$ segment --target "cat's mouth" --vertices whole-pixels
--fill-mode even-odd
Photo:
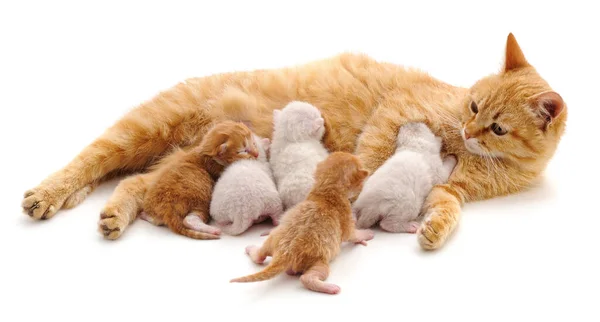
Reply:
[[[486,157],[502,158],[504,155],[502,152],[490,151],[487,150],[482,147],[477,138],[466,138],[464,127],[460,131],[466,149],[471,153]]]
[[[486,153],[482,148],[479,143],[477,138],[467,138],[465,134],[465,130],[463,126],[460,132],[461,132],[461,136],[463,140],[466,149],[470,152],[474,154],[481,155],[486,155]]]

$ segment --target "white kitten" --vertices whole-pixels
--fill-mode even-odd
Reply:
[[[264,220],[270,216],[276,226],[283,211],[282,205],[267,158],[267,152],[269,148],[269,139],[262,139],[257,136],[253,135],[259,154],[256,160],[247,159],[236,161],[226,168],[215,185],[212,195],[210,210],[210,214],[220,228],[229,235],[238,235],[250,228],[253,224]]]
[[[321,141],[325,132],[324,121],[319,110],[313,105],[304,102],[292,101],[281,110],[275,110],[273,115],[274,127],[270,161],[273,172],[280,196],[286,210],[305,199],[314,184],[314,173],[316,169],[316,165],[327,157],[328,153]]]
[[[397,149],[394,155],[389,159],[367,179],[361,192],[353,206],[353,210],[357,219],[356,227],[363,228],[370,227],[380,220],[380,227],[386,231],[415,233],[418,227],[417,217],[418,217],[425,199],[430,192],[434,185],[443,183],[447,181],[456,164],[456,159],[452,156],[447,157],[443,162],[440,155],[441,145],[441,138],[435,136],[424,123],[410,123],[401,127],[397,139]]]

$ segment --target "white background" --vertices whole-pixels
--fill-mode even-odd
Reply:
[[[373,321],[380,319],[400,321],[508,321],[527,320],[598,321],[599,280],[598,247],[599,218],[598,199],[599,63],[597,9],[570,0],[560,3],[504,0],[496,2],[467,3],[383,2],[374,1],[334,3],[304,1],[279,3],[211,1],[148,3],[110,2],[4,1],[0,4],[0,127],[2,144],[0,238],[0,320],[5,321],[149,321],[212,320],[221,319],[278,320],[352,318]],[[105,241],[96,230],[97,215],[117,182],[103,185],[75,210],[61,212],[50,221],[35,222],[20,212],[21,194],[64,165],[99,134],[132,107],[186,78],[228,71],[286,66],[327,57],[347,50],[363,52],[381,60],[418,67],[454,85],[467,86],[500,68],[507,33],[513,31],[530,62],[567,102],[569,114],[567,133],[539,186],[519,195],[466,205],[459,229],[443,249],[429,254],[420,250],[414,235],[378,233],[368,246],[347,246],[333,264],[329,281],[340,285],[343,291],[335,297],[305,291],[297,279],[283,275],[271,281],[251,284],[229,284],[228,279],[259,271],[244,254],[244,246],[263,242],[258,235],[265,227],[258,227],[238,238],[226,237],[218,241],[194,241],[138,220],[117,242]]]

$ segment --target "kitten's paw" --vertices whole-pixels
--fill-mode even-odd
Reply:
[[[78,205],[93,191],[94,187],[92,184],[89,184],[78,190],[69,196],[65,201],[62,208],[69,209],[73,208]]]
[[[100,220],[98,224],[100,233],[102,233],[105,238],[112,240],[119,238],[127,227],[128,223],[127,221],[123,219],[121,215],[115,211],[107,210],[105,209],[100,215]]]
[[[260,247],[259,247],[255,245],[250,245],[245,248],[245,250],[246,254],[250,257],[253,262],[257,264],[263,264],[266,259],[266,256],[260,256]]]
[[[450,223],[446,219],[446,217],[435,211],[427,213],[426,217],[417,233],[418,233],[418,242],[423,249],[430,250],[434,250],[439,248],[443,245],[449,234],[450,230]]]
[[[24,194],[24,198],[21,205],[23,209],[23,211],[31,217],[37,219],[48,219],[54,216],[58,210],[62,207],[66,197],[62,196],[57,192],[47,189],[42,186],[39,186],[31,190],[29,190]]]
[[[163,222],[147,214],[147,213],[143,211],[139,214],[139,218],[152,224],[158,226],[163,226],[164,224]]]
[[[416,221],[412,221],[410,222],[409,222],[404,225],[405,231],[407,233],[411,233],[413,234],[417,232],[420,226],[420,223]]]
[[[267,230],[269,231],[265,231],[260,234],[261,237],[267,236],[270,235],[270,234],[272,230]]]
[[[356,230],[355,234],[355,238],[353,242],[356,244],[361,244],[365,246],[367,245],[366,241],[372,240],[374,237],[374,233],[372,230],[366,229],[364,230]]]

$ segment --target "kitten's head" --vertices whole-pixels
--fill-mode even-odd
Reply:
[[[516,162],[547,161],[553,154],[564,131],[567,111],[565,103],[559,94],[553,91],[550,87],[527,61],[514,36],[510,33],[507,40],[505,61],[502,72],[482,79],[470,88],[470,94],[463,107],[461,134],[466,148],[471,153],[508,159]]]
[[[297,142],[314,139],[319,140],[323,138],[325,130],[324,120],[319,110],[314,106],[306,102],[293,101],[288,104],[281,110],[274,110],[273,114],[274,128],[278,135],[284,137],[288,141],[293,142]]]
[[[436,137],[426,124],[419,122],[405,124],[400,127],[397,139],[397,148],[399,149],[405,147],[415,151],[439,154],[442,146],[442,141],[440,137]]]
[[[370,173],[366,170],[364,170],[360,161],[357,157],[349,153],[343,152],[333,152],[323,161],[318,164],[315,173],[316,182],[327,185],[341,185],[348,190],[348,198],[353,198],[357,196],[363,188],[363,183]]]
[[[205,136],[201,144],[202,150],[220,164],[224,165],[228,165],[238,160],[245,159],[256,159],[259,155],[257,143],[253,137],[253,134],[247,126],[239,122],[225,121],[214,126]]]
[[[269,138],[263,138],[255,134],[252,135],[254,143],[256,144],[258,155],[257,159],[260,161],[266,162],[268,159],[269,154],[270,144],[271,143]]]

